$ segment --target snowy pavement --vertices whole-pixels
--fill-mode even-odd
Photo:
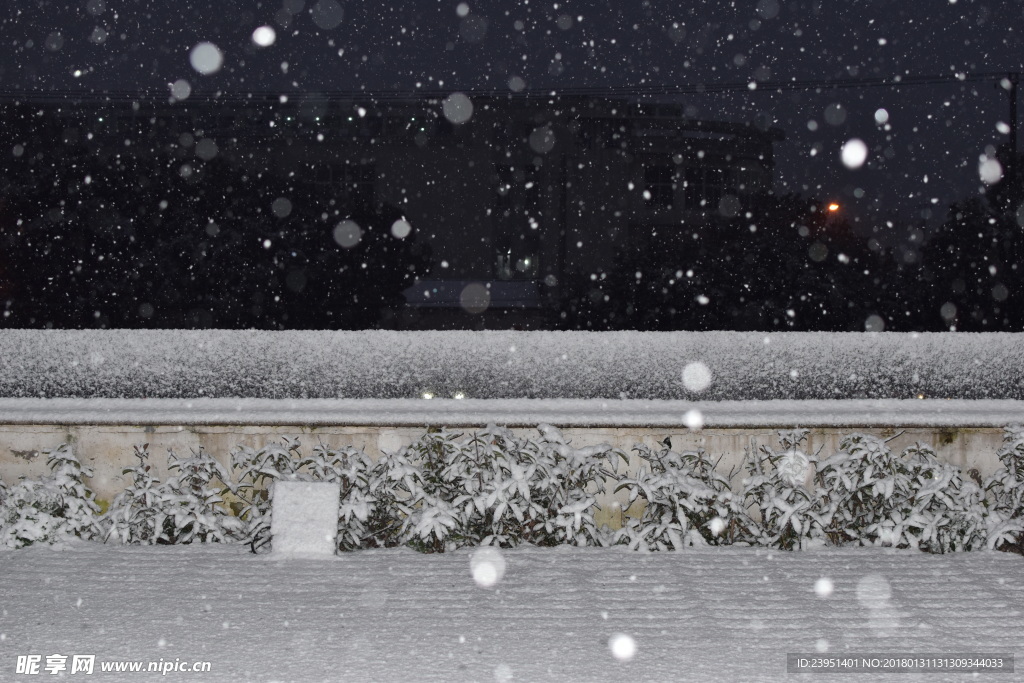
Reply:
[[[737,548],[644,554],[621,549],[531,548],[501,551],[505,572],[492,559],[472,566],[474,550],[424,556],[407,549],[353,552],[322,560],[254,556],[243,546],[121,547],[82,543],[60,550],[41,548],[0,552],[0,681],[57,680],[45,669],[49,655],[66,656],[65,679],[105,681],[675,681],[891,680],[908,681],[1024,680],[1024,559],[1014,554],[982,552],[938,556],[887,549],[833,549],[795,553]],[[1016,674],[786,674],[787,652],[908,654],[1015,653]],[[209,663],[209,673],[102,673],[103,663],[120,662]],[[70,672],[73,655],[95,655],[93,675]],[[18,674],[18,657],[40,654],[39,674]]]

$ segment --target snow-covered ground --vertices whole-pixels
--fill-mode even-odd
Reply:
[[[500,559],[475,557],[472,550],[423,556],[407,549],[354,552],[320,560],[251,555],[244,546],[124,547],[82,543],[60,550],[40,548],[0,552],[3,598],[0,608],[0,681],[56,680],[45,669],[48,655],[66,655],[69,680],[124,681],[721,681],[852,680],[848,675],[786,674],[787,652],[838,656],[851,653],[915,654],[1024,653],[1024,563],[1019,555],[979,552],[938,556],[917,552],[867,548],[788,552],[733,548],[645,554],[620,549],[526,548],[500,552]],[[1017,674],[862,674],[857,681],[912,681],[1021,680],[1024,662],[1017,661]],[[104,662],[211,663],[208,673],[102,673]],[[69,674],[72,655],[95,655],[94,675]],[[18,655],[42,655],[38,676],[16,674]]]

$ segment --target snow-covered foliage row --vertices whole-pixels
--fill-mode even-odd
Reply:
[[[0,332],[0,397],[109,397],[144,398],[247,397],[282,398],[414,398],[428,394],[445,398],[624,398],[726,400],[759,399],[944,398],[1024,398],[1024,334],[779,333],[679,332],[674,333],[301,331],[47,331],[12,330]]]
[[[429,553],[466,546],[487,545],[605,545],[606,533],[595,524],[596,495],[604,491],[606,479],[615,478],[618,459],[628,460],[625,454],[606,445],[576,449],[569,445],[558,429],[541,425],[539,438],[520,437],[503,428],[491,427],[479,433],[464,434],[432,430],[407,448],[385,455],[374,464],[362,451],[316,447],[309,458],[300,458],[298,441],[290,440],[258,450],[241,447],[231,455],[240,483],[234,490],[244,502],[238,509],[249,527],[245,537],[256,546],[265,538],[271,522],[266,483],[277,478],[303,476],[342,483],[337,544],[341,550],[407,545]]]
[[[965,479],[958,468],[940,461],[929,446],[918,443],[896,455],[878,438],[855,433],[844,438],[838,451],[826,458],[802,452],[807,430],[780,431],[781,450],[762,447],[746,454],[741,486],[733,487],[704,451],[675,452],[667,438],[657,450],[638,444],[637,453],[647,463],[632,474],[619,472],[619,460],[628,461],[626,454],[607,445],[573,448],[557,429],[541,424],[538,437],[524,437],[495,426],[470,434],[431,430],[412,445],[373,461],[360,450],[319,446],[307,457],[293,438],[258,449],[239,447],[231,454],[233,477],[202,449],[188,458],[170,457],[172,476],[162,483],[151,472],[146,444],[136,448],[139,464],[124,471],[130,483],[102,515],[83,479],[89,476],[66,444],[48,452],[52,474],[37,480],[23,480],[9,489],[0,484],[0,547],[19,547],[78,538],[140,544],[245,541],[255,550],[269,542],[272,481],[297,478],[341,483],[338,550],[406,546],[430,553],[477,545],[622,545],[641,550],[672,550],[705,545],[749,545],[787,549],[821,546],[874,545],[917,549],[940,553],[992,548],[1024,552],[1024,427],[1008,428],[998,455],[1003,467],[985,482],[972,470]],[[610,485],[627,492],[631,510],[618,531],[597,524],[598,498]]]

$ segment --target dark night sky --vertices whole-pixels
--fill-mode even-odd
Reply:
[[[318,0],[136,2],[131,0],[32,1],[18,4],[0,22],[0,88],[10,90],[103,92],[109,90],[147,91],[166,97],[170,83],[183,79],[196,91],[248,92],[405,91],[505,90],[514,77],[532,91],[571,87],[610,88],[802,80],[974,74],[1022,70],[1024,5],[1017,0],[883,0],[819,2],[771,0],[669,2],[527,1],[392,0],[388,3]],[[677,96],[699,117],[767,121],[787,132],[787,141],[779,145],[778,189],[843,200],[866,219],[869,205],[913,219],[922,207],[934,206],[939,219],[950,202],[979,191],[978,156],[1007,139],[996,127],[1008,121],[1008,98],[992,82],[951,82],[946,85],[776,93],[762,90]],[[204,76],[190,66],[189,51],[203,40],[215,43],[224,55],[223,68]],[[839,147],[850,137],[863,138],[870,150],[866,166],[851,172],[839,162]],[[276,29],[276,42],[262,49],[252,42],[252,31],[263,24]],[[888,111],[890,130],[884,130],[874,119],[879,107]]]

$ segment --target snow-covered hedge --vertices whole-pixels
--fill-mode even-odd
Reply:
[[[282,398],[414,398],[429,393],[439,397],[498,398],[623,398],[727,400],[760,399],[939,398],[1024,398],[1024,335],[955,333],[906,334],[890,333],[491,332],[159,331],[94,331],[0,330],[0,397],[100,397],[153,398],[237,397]]]
[[[170,457],[172,476],[160,483],[149,467],[147,445],[136,447],[139,464],[124,471],[130,482],[102,516],[84,480],[89,475],[66,444],[48,452],[52,475],[6,487],[0,483],[0,548],[59,543],[74,537],[128,543],[249,542],[255,551],[270,539],[271,482],[285,477],[340,482],[338,550],[406,546],[429,553],[476,545],[624,545],[637,550],[673,550],[702,545],[752,545],[792,550],[817,546],[880,545],[942,553],[992,547],[1024,553],[1024,427],[1008,428],[998,455],[1003,467],[985,482],[972,470],[965,479],[958,468],[940,461],[929,446],[919,443],[896,454],[884,440],[858,433],[844,437],[838,451],[825,458],[802,451],[807,430],[780,431],[781,451],[765,447],[747,452],[740,486],[732,486],[733,473],[722,474],[704,451],[675,452],[667,438],[657,450],[639,444],[635,449],[647,464],[630,473],[619,469],[627,454],[606,445],[575,449],[557,429],[541,424],[538,436],[522,436],[494,426],[469,434],[432,429],[411,445],[373,461],[360,450],[320,446],[304,457],[296,439],[258,449],[239,447],[231,454],[233,475],[202,449],[188,458]],[[595,523],[599,496],[610,486],[627,491],[630,513],[616,531]]]

